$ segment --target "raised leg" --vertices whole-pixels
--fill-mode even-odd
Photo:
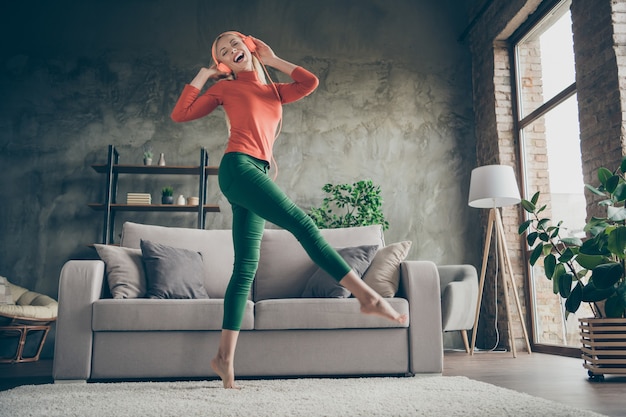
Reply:
[[[400,314],[382,297],[360,279],[354,271],[351,271],[338,282],[347,289],[359,300],[361,307],[361,312],[368,314],[372,314],[387,318],[387,319],[401,323],[405,323],[407,319],[407,314]]]

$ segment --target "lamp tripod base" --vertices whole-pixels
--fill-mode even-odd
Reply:
[[[493,230],[495,229],[496,233],[496,249],[500,264],[501,275],[503,283],[503,288],[508,328],[509,341],[513,358],[517,357],[515,342],[513,335],[512,318],[509,306],[509,286],[512,289],[517,312],[520,321],[526,346],[527,351],[530,355],[532,352],[527,331],[524,320],[518,293],[517,288],[513,279],[513,272],[511,262],[508,253],[500,211],[495,207],[490,209],[487,232],[483,256],[481,273],[479,281],[479,291],[472,334],[472,338],[470,351],[470,355],[474,355],[477,329],[481,306],[488,258]]]

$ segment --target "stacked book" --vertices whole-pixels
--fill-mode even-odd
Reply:
[[[127,193],[127,204],[132,205],[147,204],[151,204],[151,195],[148,193]]]

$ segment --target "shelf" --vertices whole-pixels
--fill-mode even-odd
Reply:
[[[97,173],[106,175],[106,185],[104,199],[104,203],[88,203],[89,208],[103,213],[102,244],[112,244],[116,213],[121,212],[197,213],[197,229],[204,229],[206,213],[211,212],[215,213],[220,212],[219,205],[206,205],[207,187],[208,176],[217,176],[219,169],[215,166],[208,166],[209,159],[206,148],[201,148],[199,164],[189,166],[120,164],[119,153],[113,145],[108,145],[108,151],[107,164],[92,164],[91,166]],[[168,175],[188,175],[197,177],[198,195],[198,200],[201,204],[190,205],[164,204],[117,204],[118,184],[119,174]]]
[[[113,166],[113,173],[124,174],[146,174],[151,175],[155,174],[184,175],[198,175],[202,167],[198,166],[165,166],[151,165],[147,166],[143,165],[125,165],[117,164]],[[97,173],[106,173],[108,169],[108,164],[93,164],[92,167]],[[218,175],[218,167],[214,166],[204,166],[205,175]]]
[[[111,211],[121,211],[144,212],[198,212],[198,205],[186,205],[164,204],[148,204],[140,205],[118,204],[110,204]],[[89,203],[88,206],[96,211],[105,211],[106,205],[98,203]],[[218,205],[204,205],[203,207],[205,212],[220,212],[220,209]]]

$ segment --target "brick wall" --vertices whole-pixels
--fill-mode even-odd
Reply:
[[[614,21],[612,8],[623,11],[616,12],[616,18],[620,17],[624,20],[625,1],[600,0],[592,1],[577,0],[573,2],[571,9],[574,32],[574,40],[576,59],[576,79],[579,98],[579,117],[583,163],[583,174],[585,183],[597,184],[596,170],[602,166],[612,169],[618,166],[621,159],[624,119],[623,114],[623,94],[620,90],[620,81],[614,43],[613,26]],[[596,207],[588,194],[588,212],[591,216],[596,213]],[[624,23],[620,23],[618,27],[624,32]],[[622,66],[621,73],[625,72]],[[619,59],[624,60],[623,56]]]
[[[626,86],[626,0],[573,0],[571,5],[576,61],[576,78],[579,107],[580,133],[584,182],[597,184],[596,173],[598,167],[616,168],[625,152],[624,135],[626,128],[624,113],[626,94],[619,86]],[[489,164],[510,164],[519,173],[520,154],[513,116],[508,39],[521,24],[528,19],[542,2],[537,0],[514,0],[507,2],[493,1],[477,19],[467,38],[473,57],[474,104],[477,145],[477,166]],[[503,209],[502,214],[516,285],[520,294],[527,326],[530,331],[530,315],[527,310],[529,291],[523,242],[517,234],[517,227],[522,220],[522,210],[517,206]],[[494,328],[494,259],[490,256],[477,339],[478,347],[492,347],[496,339]],[[541,125],[536,125],[531,132],[534,147],[530,162],[537,167],[547,163]],[[503,292],[500,284],[498,298],[498,318],[500,333],[500,345],[508,347],[508,331],[503,306]],[[535,190],[549,191],[547,177],[528,178]],[[518,348],[523,347],[522,333],[519,324],[514,320],[513,334]],[[594,214],[595,205],[588,194],[588,215]],[[553,315],[553,311],[539,311],[538,314]],[[529,83],[532,75],[527,74]],[[486,223],[486,215],[481,218]]]
[[[511,31],[510,21],[525,20],[519,15],[530,14],[537,6],[540,1],[528,2],[519,0],[507,2],[493,2],[478,19],[468,39],[472,53],[473,63],[472,74],[474,82],[474,104],[477,146],[477,166],[492,164],[510,165],[518,173],[518,145],[514,127],[510,63],[510,59],[507,44],[503,41]],[[502,281],[495,285],[496,266],[495,251],[493,245],[490,250],[477,337],[477,347],[488,348],[496,345],[509,347],[509,333],[504,305],[504,297]],[[521,214],[519,206],[503,207],[502,214],[508,249],[511,258],[514,277],[525,315],[527,306],[525,284],[526,280],[521,245],[517,230]],[[514,326],[512,330],[516,340],[523,337],[519,320],[513,320]],[[496,287],[497,297],[499,339],[495,330],[495,312]],[[483,214],[483,230],[486,235],[486,213]],[[511,313],[515,314],[515,305],[511,302],[510,307]]]

